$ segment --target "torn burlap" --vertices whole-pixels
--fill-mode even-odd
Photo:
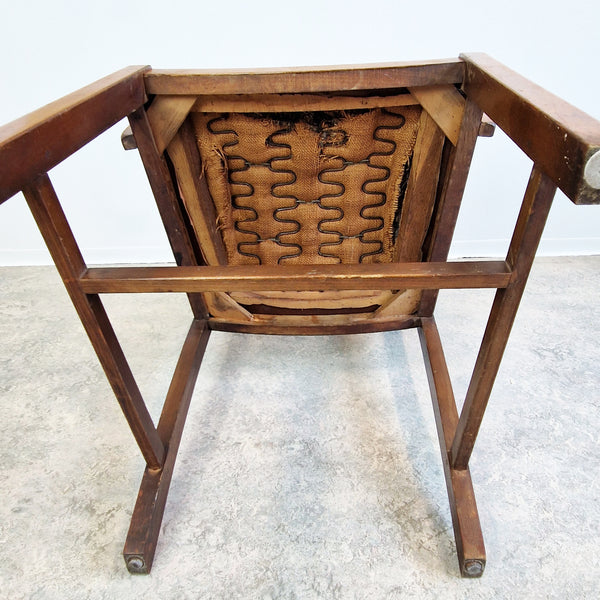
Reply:
[[[289,113],[280,115],[212,114],[196,114],[194,120],[210,192],[216,207],[225,246],[231,264],[291,264],[388,262],[391,258],[393,222],[398,208],[401,185],[407,174],[407,164],[415,142],[420,106],[334,113]]]
[[[328,112],[269,114],[217,114],[195,113],[193,119],[209,190],[215,204],[219,226],[230,264],[302,264],[388,262],[392,260],[394,229],[407,180],[421,109],[418,105],[399,108]],[[383,300],[384,294],[364,292],[364,299],[357,298],[353,304]],[[270,298],[278,305],[289,305],[279,299]]]

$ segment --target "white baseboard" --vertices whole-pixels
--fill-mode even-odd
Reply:
[[[600,255],[600,238],[543,238],[537,252],[537,256],[567,256]],[[450,258],[488,257],[493,258],[505,256],[510,243],[510,239],[494,239],[490,240],[461,240],[453,242],[450,252]]]
[[[82,253],[87,263],[91,265],[96,264],[116,264],[173,263],[174,259],[168,248],[162,247],[126,247],[122,248],[100,248],[82,249]],[[38,249],[12,250],[0,249],[0,266],[19,266],[50,265],[54,264],[50,255],[44,247]]]
[[[121,248],[94,248],[82,250],[87,264],[142,264],[147,263],[156,264],[174,262],[169,250],[164,247],[125,247]],[[600,238],[550,238],[542,240],[537,255],[542,256],[561,256],[600,255]],[[496,239],[494,240],[460,240],[453,243],[450,253],[451,258],[495,257],[505,257],[509,243],[508,239]],[[20,249],[16,250],[0,249],[0,266],[20,266],[51,265],[53,262],[48,252],[43,247],[34,249]]]

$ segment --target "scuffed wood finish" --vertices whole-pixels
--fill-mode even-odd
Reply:
[[[512,139],[565,194],[576,204],[600,204],[600,163],[597,168],[598,186],[593,188],[586,179],[585,172],[591,158],[600,151],[600,122],[484,54],[464,54],[460,57],[465,61],[466,69],[464,88],[466,92],[498,126],[506,132]]]
[[[411,170],[403,203],[396,241],[394,257],[399,263],[420,261],[422,257],[422,248],[433,209],[434,201],[437,190],[444,139],[444,134],[427,111],[423,111],[420,118],[418,135],[413,153]]]
[[[260,94],[269,93],[282,94],[371,90],[409,87],[412,86],[454,84],[462,82],[464,65],[460,60],[450,59],[432,61],[359,65],[263,69],[251,71],[229,70],[152,70],[145,78],[146,91],[150,94],[190,94],[194,95],[237,94]]]
[[[512,274],[504,261],[466,261],[460,262],[385,264],[334,264],[281,266],[273,265],[179,267],[121,267],[89,268],[80,278],[81,287],[88,293],[187,292],[222,291],[253,291],[290,290],[294,291],[360,289],[393,289],[406,288],[429,289],[452,288],[499,288],[508,285]]]
[[[213,330],[228,332],[268,335],[341,335],[400,330],[417,327],[421,320],[413,315],[402,315],[372,319],[367,317],[371,315],[359,313],[354,315],[311,315],[308,319],[304,316],[286,315],[254,315],[252,320],[246,323],[215,318],[209,319],[209,327]]]
[[[455,87],[450,85],[442,86],[428,86],[409,88],[412,94],[429,114],[452,143],[452,144],[457,145],[459,134],[465,107],[465,100]]]
[[[226,251],[221,237],[217,230],[217,217],[214,205],[211,199],[203,172],[199,153],[193,131],[187,122],[173,138],[168,148],[168,154],[173,164],[179,184],[181,196],[205,260],[207,264],[212,265],[226,264],[227,260]]]
[[[157,150],[161,154],[167,147],[177,132],[189,113],[196,100],[196,96],[185,96],[178,95],[174,96],[158,96],[155,98],[147,111],[148,118],[154,137]]]
[[[30,180],[45,173],[141,105],[146,99],[142,76],[150,68],[135,66],[121,70],[0,128],[0,204],[20,190]]]
[[[245,113],[280,112],[343,110],[406,106],[418,104],[417,100],[409,93],[381,96],[358,96],[295,94],[220,95],[210,96],[199,96],[192,109],[196,112],[206,112],[223,113],[230,112]]]
[[[145,470],[124,551],[129,571],[147,574],[151,567],[175,460],[196,378],[211,330],[280,335],[348,334],[419,328],[438,432],[461,573],[468,578],[482,575],[486,558],[468,463],[557,184],[575,203],[600,203],[600,124],[483,55],[467,55],[458,60],[359,66],[243,71],[149,71],[144,67],[131,67],[0,129],[0,203],[21,188],[145,459]],[[394,243],[394,263],[230,266],[202,165],[196,135],[190,124],[190,111],[269,113],[350,110],[418,104],[423,106],[409,174],[397,188],[404,192]],[[128,116],[132,130],[123,136],[124,147],[138,147],[178,267],[87,268],[47,175],[47,170],[124,116]],[[505,261],[446,261],[477,136],[493,134],[494,124],[481,118],[485,112],[536,161]],[[157,292],[186,292],[194,315],[159,421],[155,428],[99,298],[100,293],[152,293]],[[493,288],[497,291],[460,418],[433,314],[439,288]],[[375,134],[372,141],[386,145],[358,162],[377,168],[377,157],[386,156],[393,141]],[[155,97],[146,111],[147,94]],[[263,301],[270,292],[274,305]],[[310,304],[317,297],[323,305]],[[376,193],[361,187],[365,195]]]
[[[253,316],[248,310],[243,307],[226,293],[222,292],[206,292],[204,296],[209,311],[212,318],[217,318],[233,322],[252,322]]]
[[[188,410],[201,362],[208,342],[210,331],[204,321],[194,320],[186,337],[165,402],[158,425],[158,433],[167,451],[163,467],[159,469],[146,468],[143,477],[123,553],[127,567],[131,573],[149,573],[151,568],[176,458]]]
[[[434,318],[422,319],[419,333],[432,400],[438,436],[451,511],[460,570],[463,577],[480,577],[483,573],[486,562],[485,548],[469,469],[457,470],[450,466],[449,454],[458,422],[458,414],[451,383],[437,327]]]
[[[193,242],[193,234],[184,217],[182,206],[165,157],[160,154],[157,149],[146,111],[142,107],[131,114],[129,120],[144,167],[177,265],[194,266],[205,263],[200,260]],[[197,319],[208,316],[208,311],[202,297],[198,294],[188,295],[188,299]]]
[[[86,294],[81,290],[78,280],[81,273],[85,272],[86,266],[58,200],[48,176],[44,175],[29,184],[24,190],[26,200],[42,234],[71,299],[109,381],[141,451],[149,467],[155,469],[162,465],[164,457],[164,447],[154,426],[104,308],[98,296]]]
[[[482,117],[482,109],[472,102],[467,100],[457,143],[446,154],[446,160],[442,156],[441,178],[441,186],[430,228],[430,238],[425,259],[432,262],[443,261],[447,260],[466,183]],[[420,316],[429,317],[433,315],[438,293],[434,290],[425,290],[419,311]]]
[[[513,275],[509,286],[497,291],[492,307],[469,387],[465,399],[451,452],[451,464],[454,469],[466,469],[508,339],[552,202],[556,189],[552,181],[534,165],[508,253],[507,262],[511,267]]]

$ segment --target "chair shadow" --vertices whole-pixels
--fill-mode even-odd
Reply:
[[[408,331],[351,336],[299,337],[215,334],[209,343],[190,411],[175,471],[157,556],[169,547],[163,535],[178,537],[214,553],[214,538],[231,540],[231,536],[247,536],[238,543],[263,548],[265,557],[270,556],[274,572],[293,562],[308,565],[318,560],[330,561],[333,570],[357,556],[377,559],[384,547],[389,560],[410,570],[436,571],[454,576],[457,572],[453,535],[433,417],[426,379],[420,355],[421,371],[407,351]],[[201,529],[195,533],[183,532],[180,523],[193,524]]]

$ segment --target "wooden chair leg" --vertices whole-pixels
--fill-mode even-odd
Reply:
[[[177,453],[194,386],[210,333],[205,321],[194,320],[189,331],[180,355],[157,428],[160,437],[167,448],[165,461],[162,469],[153,469],[146,467],[143,477],[123,553],[128,570],[132,573],[145,574],[150,572]]]
[[[513,273],[512,280],[506,288],[499,289],[495,298],[460,418],[457,409],[438,331],[433,318],[422,317],[419,331],[433,402],[452,516],[461,575],[468,577],[480,577],[485,567],[485,550],[468,464],[473,447],[517,310],[556,189],[554,184],[534,165],[506,260]]]
[[[164,446],[149,414],[138,387],[98,295],[84,293],[78,280],[86,270],[86,266],[61,207],[53,187],[47,174],[43,174],[23,189],[26,200],[42,234],[76,310],[92,344],[141,451],[150,468],[160,468],[164,460]]]
[[[134,511],[124,551],[125,560],[130,573],[146,573],[150,571],[176,457],[191,397],[210,332],[205,319],[194,319],[184,343],[158,424],[155,428],[102,304],[97,294],[87,294],[81,289],[80,277],[87,269],[48,176],[44,174],[24,189],[25,196],[64,283],[126,417],[147,464]]]
[[[507,256],[507,261],[513,273],[512,282],[505,288],[497,291],[483,338],[452,445],[451,452],[451,466],[457,469],[466,469],[492,388],[508,339],[552,202],[556,188],[547,176],[534,166],[532,172]]]
[[[463,577],[480,577],[483,573],[486,562],[485,548],[469,469],[457,470],[450,466],[449,453],[458,421],[458,413],[440,339],[435,321],[432,317],[422,319],[419,332],[432,399],[449,499],[453,524],[460,571]]]

